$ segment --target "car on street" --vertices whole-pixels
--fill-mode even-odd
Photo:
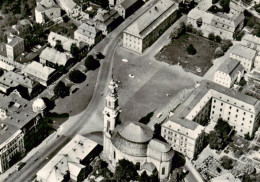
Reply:
[[[156,117],[159,118],[164,114],[160,113],[162,112],[158,113]]]
[[[26,163],[24,162],[20,162],[15,166],[15,170],[18,171],[24,167]]]
[[[132,74],[129,74],[130,79],[131,78],[135,78],[136,77]]]

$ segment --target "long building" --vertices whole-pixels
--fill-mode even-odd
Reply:
[[[204,128],[200,124],[206,120],[210,120],[216,123],[220,117],[221,118],[229,123],[237,133],[238,135],[243,136],[246,134],[253,135],[257,128],[260,117],[260,101],[254,98],[229,89],[213,82],[207,81],[203,81],[198,88],[195,89],[191,94],[176,110],[173,116],[163,123],[161,131],[162,135],[172,146],[176,150],[186,155],[190,158],[194,158],[201,149],[201,138],[203,138]]]
[[[163,32],[169,28],[176,19],[178,6],[177,5],[174,1],[170,0],[161,0],[158,2],[153,6],[149,9],[129,26],[124,30],[123,35],[123,47],[124,47],[133,51],[137,53],[143,53],[143,51],[154,43],[160,36]]]
[[[35,146],[44,135],[43,130],[44,121],[42,118],[42,110],[46,108],[42,99],[37,99],[33,102],[29,102],[13,93],[8,96],[4,96],[1,98],[0,109],[0,173],[4,172],[9,168],[23,156],[25,155],[26,151],[28,151]],[[36,107],[39,109],[32,109]]]

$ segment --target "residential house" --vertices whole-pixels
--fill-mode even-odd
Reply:
[[[115,9],[120,15],[121,16],[125,19],[128,17],[142,6],[145,3],[141,0],[135,0],[131,1],[127,0],[125,0],[119,4],[118,3],[115,7]]]

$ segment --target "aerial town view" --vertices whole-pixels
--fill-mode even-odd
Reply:
[[[0,182],[260,182],[260,0],[0,0]]]

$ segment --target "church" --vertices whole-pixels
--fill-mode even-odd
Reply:
[[[116,89],[117,85],[112,76],[109,86],[109,91],[106,97],[106,102],[105,107],[103,112],[104,116],[104,128],[103,135],[104,139],[103,148],[103,153],[109,164],[114,170],[118,161],[122,159],[127,159],[135,164],[140,163],[140,173],[146,171],[148,175],[151,175],[156,168],[160,181],[168,178],[171,171],[172,159],[174,155],[174,151],[172,149],[168,144],[157,139],[153,138],[153,131],[147,126],[141,123],[137,122],[125,122],[119,123],[119,118],[120,108],[118,104],[118,95]]]

